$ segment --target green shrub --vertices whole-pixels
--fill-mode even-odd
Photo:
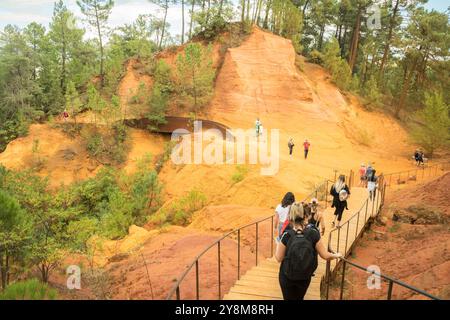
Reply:
[[[205,206],[207,199],[205,195],[201,192],[196,190],[191,190],[188,194],[177,201],[174,202],[165,208],[161,209],[158,213],[150,218],[149,222],[162,226],[167,224],[182,225],[182,226],[187,225],[190,221],[192,214],[197,211],[201,209]]]
[[[247,174],[249,170],[247,167],[239,165],[237,165],[235,169],[235,171],[231,178],[234,184],[235,184],[242,181],[244,179]]]
[[[57,298],[57,294],[55,290],[50,288],[47,284],[41,282],[36,279],[31,279],[29,280],[17,282],[9,286],[2,292],[0,292],[0,300],[54,300]]]
[[[323,65],[323,54],[317,50],[314,50],[310,53],[308,61],[312,63],[318,64],[319,65]]]

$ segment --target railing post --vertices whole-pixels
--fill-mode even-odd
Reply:
[[[238,280],[240,280],[240,228],[238,231]]]
[[[177,286],[176,291],[176,299],[179,300],[180,300],[180,290],[179,286]]]
[[[328,192],[328,180],[326,180],[326,184],[325,195],[325,209],[327,208],[327,204]]]
[[[391,279],[389,282],[388,293],[387,300],[391,300],[392,298],[392,296],[393,282]]]
[[[258,223],[256,223],[256,244],[255,242],[256,248],[256,267],[258,264]]]
[[[359,222],[360,212],[362,210],[358,211],[357,217],[357,221],[355,233],[355,240],[356,240],[358,233]]]
[[[340,300],[343,300],[344,282],[345,280],[345,272],[346,266],[346,262],[345,260],[343,261],[342,274],[341,287],[340,296]]]
[[[346,256],[347,252],[348,235],[349,233],[350,219],[348,222],[347,220],[347,227],[346,238],[345,247],[344,256]]]
[[[365,208],[365,212],[364,225],[365,226],[367,219],[368,205],[369,199],[366,200]]]
[[[377,210],[376,208],[376,216],[378,215],[379,211],[379,188],[377,188],[375,189],[376,195],[375,193],[376,206]]]
[[[219,240],[218,245],[218,299],[221,300],[221,243]]]
[[[327,260],[326,265],[326,273],[325,277],[326,281],[326,285],[325,300],[327,300],[329,299],[329,295],[330,277],[330,272],[331,274],[330,265],[330,260]]]
[[[372,205],[371,217],[373,217],[374,208],[375,204],[375,199],[371,199]]]
[[[271,219],[271,257],[273,257],[273,253],[274,237],[274,216],[272,216]]]
[[[337,252],[339,252],[340,242],[340,233],[341,227],[339,227],[338,230],[337,246]]]
[[[196,300],[199,300],[199,263],[197,259],[196,261],[196,290]]]

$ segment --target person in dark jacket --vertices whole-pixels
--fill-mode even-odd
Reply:
[[[345,176],[341,174],[335,184],[331,188],[330,193],[333,197],[332,208],[336,208],[334,213],[335,217],[332,223],[333,228],[334,227],[337,219],[338,223],[337,226],[339,229],[344,209],[348,210],[347,199],[350,194],[350,191],[348,187],[345,182]]]

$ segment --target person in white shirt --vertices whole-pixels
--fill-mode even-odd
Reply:
[[[274,224],[275,234],[277,234],[277,241],[279,241],[282,231],[283,226],[289,219],[289,211],[291,206],[295,201],[295,197],[293,193],[291,192],[287,192],[283,198],[280,204],[276,207],[275,212],[275,219]]]

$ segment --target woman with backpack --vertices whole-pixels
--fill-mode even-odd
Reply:
[[[305,213],[303,204],[299,203],[295,203],[290,206],[289,219],[292,227],[285,231],[277,245],[275,255],[276,260],[281,262],[279,274],[279,281],[282,291],[284,300],[303,300],[315,271],[318,265],[318,254],[325,260],[337,259],[341,257],[341,254],[328,252],[316,227],[308,223],[309,218]]]
[[[280,204],[276,207],[275,212],[274,228],[276,228],[275,232],[278,236],[277,235],[277,240],[278,242],[280,238],[282,233],[282,229],[284,229],[285,228],[287,223],[289,223],[289,211],[290,207],[295,201],[295,197],[293,193],[291,192],[287,192],[283,198]]]
[[[348,210],[347,199],[350,195],[350,191],[348,187],[345,182],[345,176],[341,174],[335,184],[331,188],[330,193],[333,197],[332,208],[336,208],[334,213],[335,217],[332,223],[333,228],[335,226],[336,218],[338,221],[337,227],[339,228],[344,209]]]

